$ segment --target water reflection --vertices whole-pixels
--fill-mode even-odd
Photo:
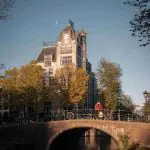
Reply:
[[[112,137],[106,133],[92,128],[73,128],[75,129],[68,130],[58,135],[54,140],[50,146],[50,150],[86,150],[119,150],[119,146],[118,145]]]
[[[119,149],[117,144],[113,138],[111,136],[104,132],[94,129],[90,129],[84,133],[80,138],[79,142],[80,148],[82,150],[117,150]]]

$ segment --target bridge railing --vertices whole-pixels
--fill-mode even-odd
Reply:
[[[110,110],[95,111],[94,109],[79,109],[77,110],[67,110],[55,111],[51,111],[50,115],[51,120],[63,120],[80,119],[96,119],[109,120],[126,121],[139,121],[141,122],[150,121],[150,112],[143,113],[142,111],[133,111],[119,110],[114,111]]]
[[[39,116],[38,114],[33,117],[25,118],[21,120],[17,120],[16,122],[11,123],[3,124],[4,126],[13,124],[17,125],[28,124],[33,124],[41,122],[65,120],[83,119],[91,119],[96,120],[94,119],[105,120],[112,120],[121,121],[142,122],[146,122],[150,123],[150,112],[136,111],[117,110],[116,111],[108,110],[96,111],[93,109],[75,109],[71,110],[51,110],[50,112],[46,113],[39,118]],[[0,126],[2,126],[1,124]]]

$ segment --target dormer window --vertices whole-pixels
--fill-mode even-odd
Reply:
[[[52,60],[52,56],[50,55],[44,55],[44,66],[46,67],[50,67],[51,65]]]

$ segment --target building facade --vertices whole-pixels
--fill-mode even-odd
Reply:
[[[45,83],[48,87],[50,84],[50,78],[55,75],[55,71],[59,68],[60,68],[67,64],[73,64],[77,67],[80,67],[87,71],[90,76],[91,74],[90,78],[88,85],[88,90],[85,103],[85,107],[91,107],[91,106],[93,99],[92,94],[93,90],[92,83],[93,80],[91,78],[93,76],[92,73],[91,65],[87,58],[87,47],[86,38],[87,34],[84,30],[83,28],[79,31],[76,32],[74,28],[74,25],[70,20],[69,23],[63,30],[60,34],[59,37],[58,41],[55,43],[54,44],[46,42],[43,44],[43,48],[37,59],[38,65],[41,65],[45,70]]]
[[[0,83],[0,124],[5,123],[3,122],[7,121],[7,119],[9,115],[9,108],[7,102],[6,104],[6,99],[4,94],[3,91],[3,87]],[[4,78],[4,77],[2,74],[0,77],[0,80]]]

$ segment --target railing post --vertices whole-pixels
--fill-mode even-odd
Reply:
[[[120,110],[119,108],[118,117],[119,122],[120,120]]]
[[[78,104],[76,104],[76,108],[77,118],[78,120]]]
[[[129,117],[129,112],[128,115],[128,122],[130,120]]]
[[[132,121],[134,121],[133,114],[133,110],[132,113]]]
[[[64,110],[63,115],[65,121],[66,115],[66,111]]]
[[[112,110],[110,110],[110,114],[109,119],[112,120]]]

